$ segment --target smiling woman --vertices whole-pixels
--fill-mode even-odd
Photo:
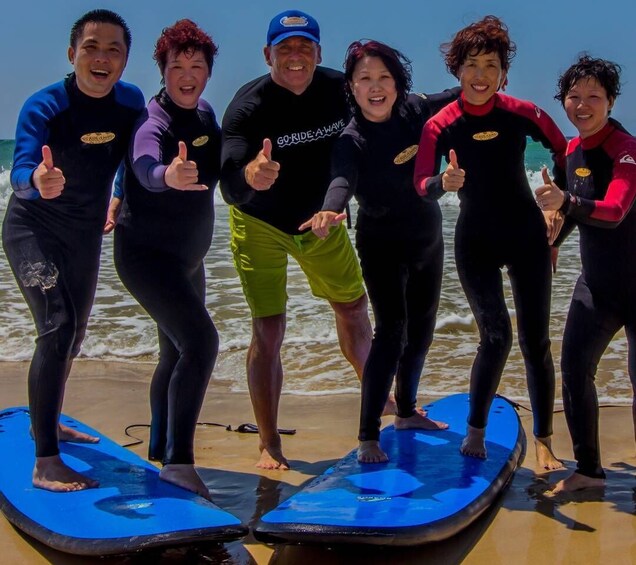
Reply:
[[[208,81],[217,49],[210,36],[189,20],[181,20],[164,30],[157,42],[154,56],[166,87],[150,101],[145,113],[136,124],[124,175],[124,205],[115,231],[114,248],[115,264],[122,282],[158,325],[160,358],[151,382],[151,432],[148,458],[164,463],[160,478],[209,498],[208,490],[194,468],[193,446],[195,425],[218,353],[218,334],[205,305],[205,273],[203,261],[211,243],[214,219],[213,188],[218,181],[220,165],[220,130],[211,106],[200,97]]]
[[[563,180],[566,140],[550,117],[533,104],[497,93],[507,85],[506,73],[516,49],[503,22],[495,16],[487,16],[456,33],[452,41],[442,46],[448,70],[459,79],[462,87],[461,99],[448,106],[425,125],[421,137],[415,170],[415,185],[421,196],[436,200],[446,192],[457,192],[460,202],[460,213],[455,230],[455,260],[461,283],[479,328],[480,344],[471,370],[469,427],[461,449],[465,456],[486,458],[485,431],[489,409],[498,387],[512,343],[512,326],[504,297],[501,269],[507,267],[511,281],[518,322],[519,344],[525,361],[528,389],[533,409],[535,440],[539,465],[552,469],[562,465],[551,452],[552,419],[555,379],[549,336],[551,280],[549,237],[553,241],[556,234],[551,223],[549,229],[534,200],[523,168],[527,135],[540,142],[552,152],[558,177]],[[448,165],[440,175],[441,154],[447,157]]]

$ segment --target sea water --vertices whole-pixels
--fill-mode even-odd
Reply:
[[[359,391],[356,375],[343,358],[339,350],[332,311],[327,303],[312,296],[302,273],[295,262],[290,260],[288,283],[288,321],[283,353],[285,375],[284,392],[294,394],[333,394]],[[478,343],[477,328],[457,277],[452,252],[454,227],[458,211],[458,199],[450,193],[441,199],[446,250],[442,293],[435,334],[422,378],[420,391],[427,394],[444,394],[467,391],[470,369]],[[221,198],[217,187],[215,194],[216,218],[213,244],[206,258],[207,280],[207,306],[220,334],[220,353],[214,376],[233,390],[247,390],[244,365],[251,329],[250,314],[245,302],[229,248],[228,208]],[[100,275],[95,302],[81,357],[134,362],[157,360],[156,326],[120,283],[112,260],[112,234],[104,239]],[[0,254],[0,361],[29,360],[33,351],[34,329],[30,315],[14,280],[4,254]],[[578,238],[575,231],[561,247],[557,273],[554,277],[551,322],[552,349],[558,378],[561,338],[573,286],[579,273]],[[599,370],[597,381],[601,401],[628,403],[632,397],[626,369],[626,338],[621,331],[609,346]],[[499,392],[517,400],[527,400],[524,365],[515,339]],[[12,140],[0,140],[0,213],[2,217],[11,191],[9,177],[14,144]],[[549,154],[540,144],[529,141],[526,156],[526,168],[531,188],[542,184],[540,170],[542,165],[551,163]],[[507,303],[515,326],[515,314],[508,281],[504,274]]]

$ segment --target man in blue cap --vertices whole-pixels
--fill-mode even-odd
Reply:
[[[247,357],[247,375],[251,398],[259,431],[261,457],[256,467],[267,469],[289,469],[289,463],[283,454],[277,422],[283,375],[280,353],[286,325],[286,284],[288,256],[292,256],[300,265],[306,275],[313,294],[329,301],[335,313],[337,332],[342,351],[360,379],[370,346],[371,333],[366,296],[357,259],[344,225],[332,230],[325,240],[318,239],[311,231],[299,232],[298,227],[321,207],[330,179],[330,158],[333,145],[349,118],[341,72],[318,66],[321,61],[320,32],[317,20],[300,10],[287,10],[270,21],[264,55],[271,72],[244,85],[236,94],[224,115],[221,184],[224,199],[231,205],[230,218],[234,260],[252,316],[252,338]]]

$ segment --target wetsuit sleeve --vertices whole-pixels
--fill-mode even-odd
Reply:
[[[561,229],[558,236],[552,245],[554,247],[560,247],[565,240],[572,232],[576,226],[576,222],[573,218],[566,216],[564,220],[564,224]]]
[[[350,136],[346,135],[340,137],[334,146],[332,156],[331,173],[332,179],[328,188],[321,210],[339,212],[343,211],[345,207],[354,194],[358,181],[359,159],[359,152]]]
[[[165,183],[164,175],[168,166],[163,163],[163,149],[162,144],[166,128],[164,123],[145,112],[138,123],[131,141],[130,156],[133,171],[138,181],[143,187],[152,192],[163,192],[171,189]]]
[[[636,152],[633,147],[631,150],[623,150],[615,157],[612,172],[612,177],[603,200],[596,200],[588,199],[566,193],[566,203],[564,211],[571,217],[582,223],[603,228],[613,228],[619,225],[631,209],[636,198],[636,162],[634,158]]]
[[[439,173],[440,169],[442,152],[440,140],[441,130],[437,122],[433,118],[424,125],[421,136],[415,165],[414,178],[414,183],[416,191],[421,195],[434,199],[439,199],[445,192],[442,185],[442,175]]]
[[[552,158],[554,163],[552,173],[554,181],[558,186],[567,186],[565,162],[566,158],[567,140],[551,117],[541,109],[533,105],[526,102],[518,101],[524,105],[523,112],[531,121],[533,125],[529,134],[532,139],[539,142],[547,149],[551,152]]]
[[[39,191],[32,185],[32,177],[33,173],[42,160],[42,146],[47,144],[49,136],[49,122],[61,111],[68,107],[68,99],[64,90],[61,88],[45,94],[37,93],[28,99],[20,112],[16,129],[13,167],[10,176],[11,184],[17,197],[24,199],[33,200],[40,197]],[[53,150],[53,160],[55,164],[55,151]]]
[[[235,108],[231,105],[224,116],[222,123],[222,141],[220,185],[222,196],[228,204],[242,204],[248,202],[256,191],[245,181],[245,167],[258,154],[250,146],[247,136],[249,129],[249,117],[244,109]]]
[[[113,198],[117,198],[123,201],[124,195],[124,181],[123,183],[124,175],[124,166],[123,161],[118,168],[114,181],[114,186],[112,196]]]
[[[445,91],[439,93],[422,95],[426,104],[428,110],[428,114],[427,118],[434,115],[447,105],[457,99],[461,93],[461,87],[454,87],[454,88],[443,90]]]

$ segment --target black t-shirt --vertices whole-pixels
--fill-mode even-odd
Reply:
[[[330,180],[330,163],[332,148],[349,117],[344,91],[343,74],[335,70],[318,67],[308,88],[302,94],[297,95],[275,83],[268,74],[245,85],[238,91],[224,115],[222,126],[223,141],[222,150],[221,190],[226,201],[237,206],[242,211],[263,221],[288,234],[298,235],[298,226],[320,209]],[[272,187],[265,191],[254,191],[245,181],[244,168],[261,150],[265,137],[272,141],[272,159],[280,164],[279,176]]]

